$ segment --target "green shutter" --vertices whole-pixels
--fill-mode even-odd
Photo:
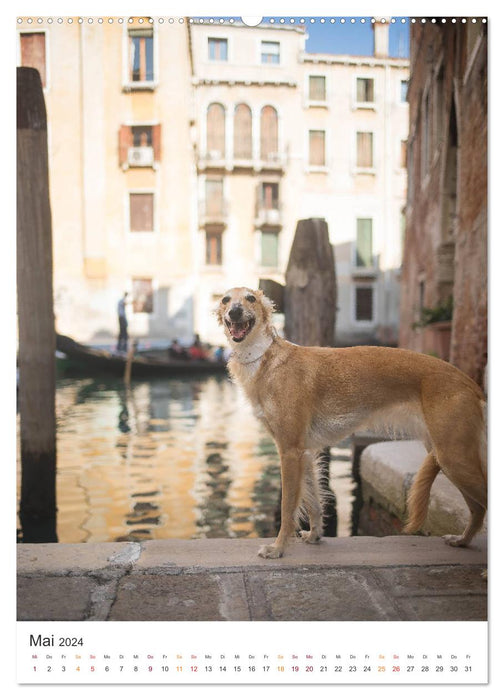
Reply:
[[[356,267],[373,267],[372,246],[372,219],[357,219],[357,235],[356,258]]]
[[[270,232],[263,232],[261,238],[261,265],[265,267],[278,267],[278,234]]]

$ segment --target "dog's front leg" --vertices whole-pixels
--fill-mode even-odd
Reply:
[[[271,545],[264,545],[259,551],[259,556],[266,558],[280,558],[283,554],[289,539],[294,534],[296,519],[296,514],[300,499],[304,465],[303,460],[304,451],[300,449],[280,450],[281,464],[281,482],[282,486],[281,507],[281,527],[275,542]]]

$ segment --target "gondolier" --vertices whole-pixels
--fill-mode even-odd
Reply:
[[[117,308],[119,327],[119,333],[117,347],[117,352],[126,352],[128,344],[128,324],[126,312],[126,306],[128,293],[126,291],[120,300],[119,300]]]

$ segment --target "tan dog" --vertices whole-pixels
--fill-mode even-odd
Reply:
[[[299,509],[303,503],[310,521],[310,530],[300,533],[306,543],[319,542],[322,532],[322,514],[316,467],[317,453],[363,427],[389,426],[422,439],[428,451],[408,496],[409,520],[405,530],[411,533],[417,531],[426,517],[431,486],[440,469],[460,490],[471,512],[470,522],[461,536],[445,535],[446,542],[455,546],[467,546],[482,525],[487,505],[485,402],[483,393],[471,379],[450,364],[430,356],[407,350],[382,347],[354,347],[341,349],[297,346],[279,337],[270,323],[274,304],[261,292],[243,288],[232,288],[224,295],[216,312],[233,350],[228,366],[232,376],[243,388],[258,417],[273,436],[280,453],[282,490],[280,531],[274,544],[262,547],[258,554],[267,558],[281,557],[296,526]]]

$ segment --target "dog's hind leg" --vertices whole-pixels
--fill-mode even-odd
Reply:
[[[459,490],[467,504],[470,512],[470,520],[462,535],[445,535],[444,538],[446,543],[452,546],[464,547],[469,545],[474,536],[480,529],[483,523],[487,507],[487,489],[486,476],[481,458],[475,445],[465,445],[465,449],[457,448],[452,444],[450,449],[438,450],[438,460],[444,474]]]
[[[459,547],[463,547],[468,545],[480,529],[483,523],[486,512],[486,508],[476,501],[466,495],[462,494],[469,508],[471,515],[470,520],[462,535],[444,535],[443,538],[448,545]]]
[[[297,510],[300,504],[304,474],[304,449],[291,448],[285,451],[280,449],[282,494],[281,499],[281,526],[275,542],[271,545],[266,545],[260,548],[259,555],[264,558],[280,558],[283,554],[289,539],[293,535],[295,530]]]
[[[321,497],[318,476],[318,466],[316,461],[317,455],[311,452],[306,452],[303,459],[305,472],[304,475],[303,509],[306,510],[310,525],[310,530],[301,530],[299,533],[304,542],[311,544],[319,543],[323,533],[323,519],[321,503]]]

